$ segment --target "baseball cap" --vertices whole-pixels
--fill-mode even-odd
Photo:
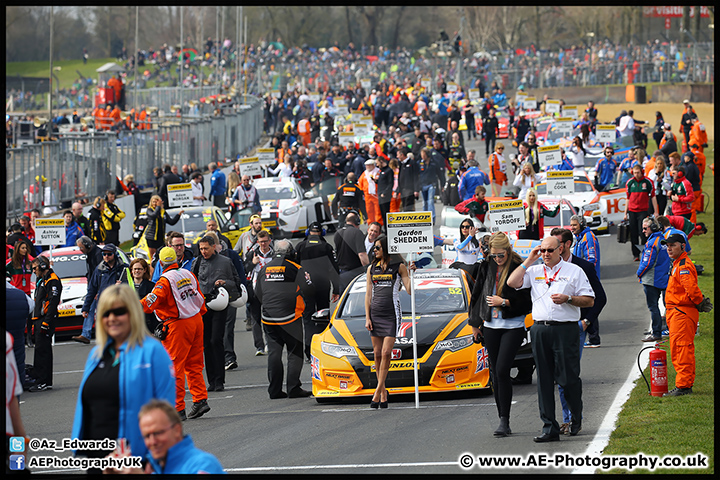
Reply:
[[[173,248],[169,247],[164,247],[160,250],[159,257],[159,261],[163,264],[167,265],[168,264],[174,263],[178,260],[175,252]]]
[[[103,245],[101,251],[104,252],[116,253],[117,249],[117,248],[114,244],[111,243]]]
[[[683,100],[683,104],[688,104],[690,103],[688,99],[684,99],[686,100]]]
[[[677,233],[669,236],[665,239],[661,240],[661,244],[665,245],[669,243],[680,243],[685,244],[686,242],[685,238],[681,235],[681,234]]]
[[[671,129],[671,124],[667,123],[665,123],[664,126],[664,128],[668,130]]]
[[[308,230],[311,231],[322,231],[322,226],[319,222],[315,221],[316,222],[312,222],[308,227]]]

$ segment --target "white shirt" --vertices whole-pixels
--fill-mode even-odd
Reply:
[[[624,115],[620,120],[617,129],[619,132],[621,137],[628,136],[632,135],[634,130],[634,122],[633,118],[628,115]]]
[[[518,195],[518,198],[524,200],[527,192],[529,188],[533,188],[542,181],[541,176],[533,172],[530,176],[525,176],[521,174],[517,174],[513,182],[513,185],[522,187]]]
[[[565,303],[556,305],[551,298],[552,294],[563,294],[573,296],[589,296],[594,298],[595,294],[583,270],[577,265],[561,260],[551,269],[543,264],[529,266],[524,273],[522,288],[531,288],[531,293],[533,305],[532,314],[534,320],[545,320],[563,322],[578,322],[580,318],[580,307]],[[546,283],[551,280],[550,286]]]
[[[366,249],[366,253],[370,256],[371,252],[372,249],[375,243],[376,242],[370,242],[368,239],[368,237],[367,234],[364,240],[364,244]]]
[[[191,191],[193,197],[199,197],[203,196],[203,190],[201,182],[190,181]],[[202,206],[204,201],[197,199],[193,198],[193,206]]]

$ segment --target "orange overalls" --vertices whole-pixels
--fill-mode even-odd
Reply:
[[[684,250],[680,257],[674,261],[672,267],[665,295],[666,311],[666,321],[668,326],[672,363],[677,373],[675,383],[676,388],[689,388],[693,386],[695,378],[695,349],[694,340],[698,325],[699,313],[697,306],[703,301],[703,296],[698,286],[697,270]]]
[[[363,190],[364,194],[366,210],[368,215],[368,223],[375,222],[381,223],[381,215],[377,193],[377,186],[373,174],[374,170],[371,172],[366,171],[361,174],[357,185]]]
[[[492,187],[493,195],[498,196],[501,189],[500,187],[507,181],[507,175],[502,171],[499,159],[496,152],[493,152],[488,159],[489,163],[489,168],[490,176],[489,174],[490,183]]]
[[[393,169],[394,173],[394,184],[392,198],[390,204],[390,212],[401,212],[401,197],[399,193],[395,193],[395,188],[396,190],[398,184],[399,168],[397,169]]]
[[[166,338],[162,342],[172,361],[176,376],[176,409],[182,412],[185,408],[185,376],[194,402],[207,399],[207,391],[202,372],[204,367],[203,352],[203,326],[202,315],[207,312],[203,296],[198,286],[197,278],[189,271],[181,270],[186,278],[169,280],[165,275],[169,270],[180,270],[176,262],[166,267],[151,293],[140,300],[146,314],[155,312],[159,319],[166,322],[169,330]],[[186,318],[181,318],[183,312],[179,310],[176,298],[182,298],[182,310],[187,314],[189,308],[199,309],[198,313]]]
[[[690,139],[690,145],[697,145],[699,150],[702,152],[704,151],[703,144],[707,144],[707,134],[702,125],[699,121],[694,124],[690,132],[689,141]]]

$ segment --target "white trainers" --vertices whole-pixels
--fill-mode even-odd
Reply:
[[[266,355],[267,352],[266,349],[260,349],[256,351],[255,356],[261,356]]]

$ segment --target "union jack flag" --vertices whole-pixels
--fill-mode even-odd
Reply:
[[[321,379],[319,373],[319,360],[316,356],[311,356],[311,371],[312,379],[317,379],[315,380],[321,381]]]
[[[488,356],[487,351],[485,347],[484,347],[477,351],[477,360],[475,374],[476,374],[483,370],[488,368]]]

